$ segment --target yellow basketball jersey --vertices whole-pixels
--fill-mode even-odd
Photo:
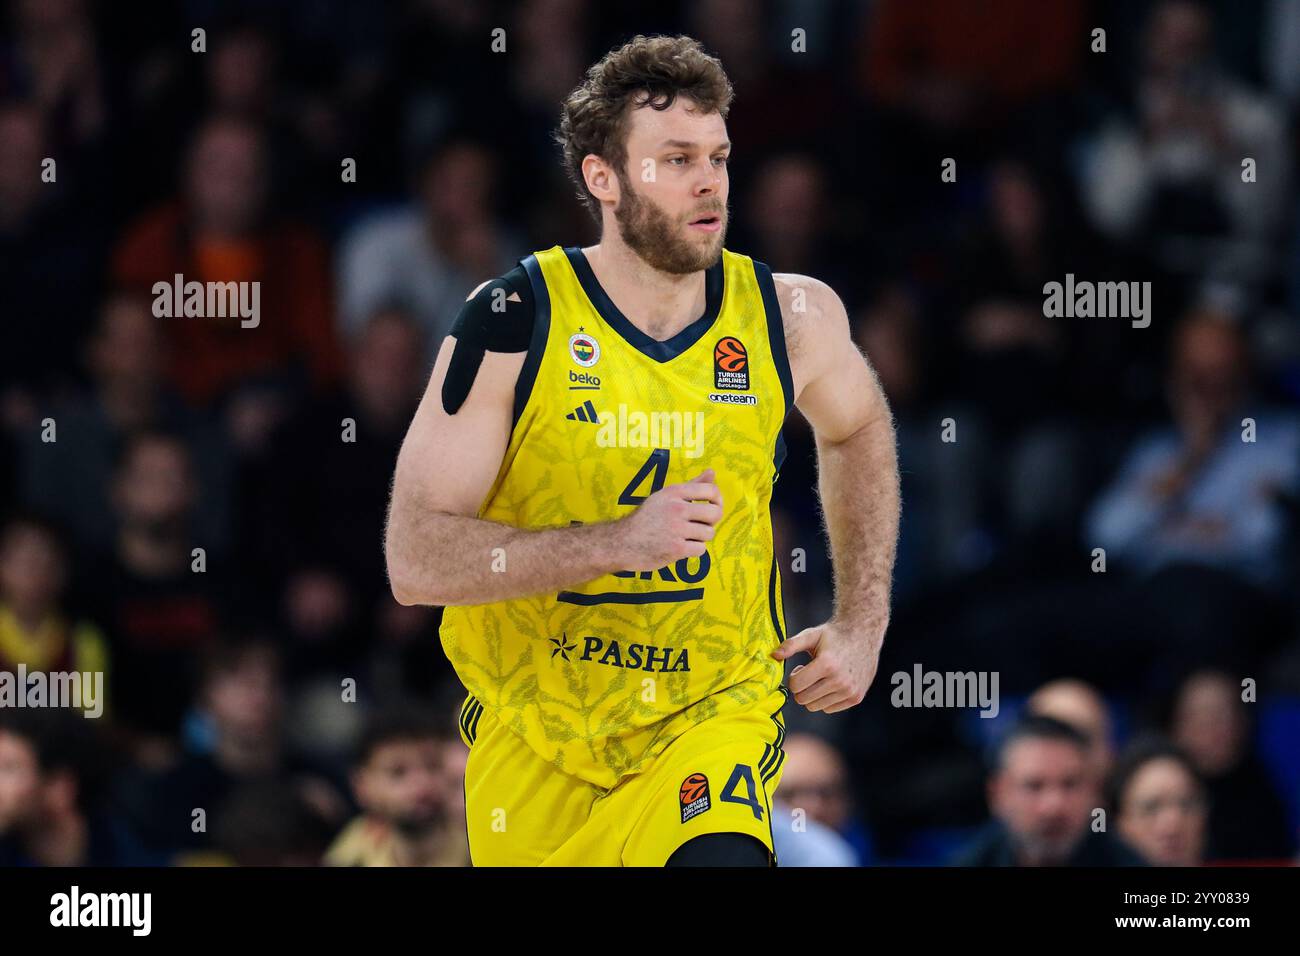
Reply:
[[[708,718],[750,708],[771,714],[782,704],[782,665],[769,654],[786,636],[779,573],[774,554],[769,500],[786,449],[780,431],[793,398],[781,316],[768,267],[728,250],[706,273],[706,313],[668,341],[657,341],[635,327],[605,294],[580,248],[555,247],[522,259],[537,303],[533,337],[517,384],[513,432],[499,473],[477,515],[481,518],[527,529],[559,528],[625,518],[652,492],[714,468],[724,510],[706,554],[649,572],[616,572],[567,590],[485,605],[446,608],[440,631],[443,648],[470,693],[468,737],[483,707],[559,769],[605,788],[641,768],[686,729]]]

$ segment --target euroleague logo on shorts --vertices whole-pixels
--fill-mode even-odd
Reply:
[[[685,823],[692,818],[710,809],[709,787],[707,777],[701,773],[692,773],[683,782],[679,790],[679,797],[681,812],[681,822]]]
[[[598,342],[591,336],[580,330],[569,338],[569,349],[572,360],[581,367],[588,368],[596,364],[600,356],[600,348]]]
[[[749,390],[748,356],[744,345],[738,338],[727,336],[717,342],[714,349],[715,388],[722,390]]]

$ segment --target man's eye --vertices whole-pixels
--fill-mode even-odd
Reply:
[[[679,164],[685,162],[685,158],[681,156],[676,156],[668,159],[669,164]]]
[[[729,161],[729,156],[719,156],[714,158],[716,163],[724,165]]]

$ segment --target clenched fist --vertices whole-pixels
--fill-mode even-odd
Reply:
[[[699,557],[705,553],[707,543],[714,538],[716,526],[723,514],[722,498],[713,471],[710,467],[690,481],[667,486],[653,493],[629,516],[620,520],[624,541],[623,547],[629,556],[626,571],[651,571],[668,566],[684,558]]]

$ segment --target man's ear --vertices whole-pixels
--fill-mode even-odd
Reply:
[[[589,154],[583,159],[581,167],[584,179],[590,192],[599,202],[610,201],[617,203],[619,199],[620,183],[615,171],[601,157],[594,154]]]

